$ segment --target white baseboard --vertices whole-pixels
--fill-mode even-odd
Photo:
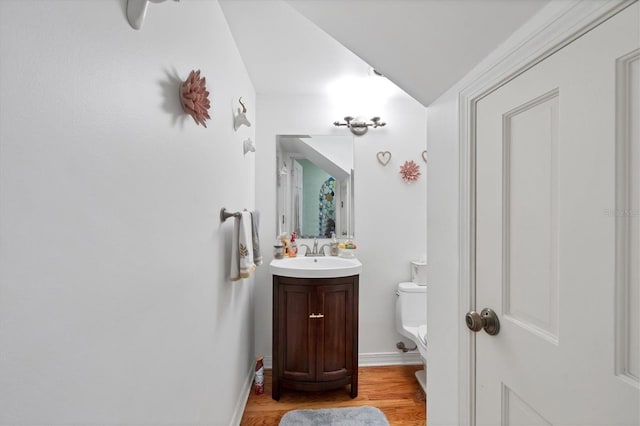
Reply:
[[[237,400],[236,407],[235,405],[230,425],[239,426],[241,422],[242,418],[248,399],[250,392],[251,392],[254,379],[255,371],[255,366],[253,363],[250,367],[249,372],[244,382]]]
[[[264,356],[263,362],[264,364],[265,369],[272,369],[273,362],[272,361],[272,356]]]
[[[358,359],[358,366],[375,366],[398,365],[415,365],[422,364],[422,359],[417,351],[413,352],[406,352],[408,353],[396,352],[368,353],[360,353]],[[265,356],[263,361],[266,369],[272,368],[272,356]]]
[[[422,359],[418,351],[405,353],[401,352],[366,353],[360,353],[358,359],[359,366],[376,366],[399,365],[415,365],[422,364]]]

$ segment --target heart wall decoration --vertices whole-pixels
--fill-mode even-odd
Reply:
[[[390,162],[392,156],[390,152],[388,151],[381,151],[376,154],[378,162],[382,165],[385,166]]]
[[[424,150],[422,153],[422,158],[426,164],[427,160],[427,150]]]

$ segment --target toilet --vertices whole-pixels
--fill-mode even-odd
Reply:
[[[402,282],[398,284],[396,292],[397,297],[396,302],[396,327],[398,332],[405,337],[412,340],[416,345],[425,366],[425,370],[416,371],[416,377],[426,393],[426,353],[427,346],[426,342],[427,324],[427,296],[426,273],[426,263],[414,261],[411,264],[411,282]]]

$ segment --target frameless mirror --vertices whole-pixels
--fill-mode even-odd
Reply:
[[[295,232],[302,238],[330,238],[333,231],[339,237],[353,236],[353,136],[301,135],[277,135],[277,165],[276,170],[277,186],[278,234]]]

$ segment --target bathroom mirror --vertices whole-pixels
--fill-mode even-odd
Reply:
[[[276,144],[277,154],[276,176],[277,182],[277,228],[278,234],[285,232],[289,234],[293,231],[301,238],[330,238],[333,231],[339,238],[353,235],[353,136],[305,135],[278,135]]]

